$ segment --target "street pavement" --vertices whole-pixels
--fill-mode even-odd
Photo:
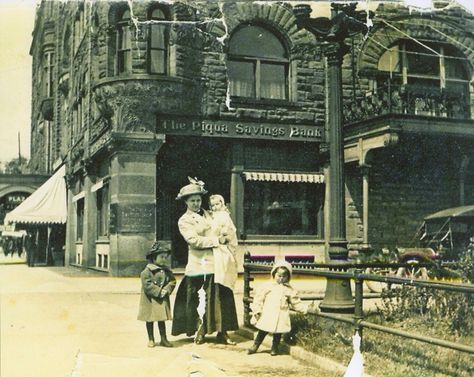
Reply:
[[[91,272],[84,273],[74,268],[58,267],[28,267],[21,261],[0,255],[0,288],[1,354],[0,377],[93,377],[170,376],[174,377],[247,376],[342,376],[341,371],[327,371],[323,367],[299,361],[288,355],[270,356],[267,346],[262,345],[260,353],[248,356],[245,351],[252,344],[250,340],[231,333],[232,337],[239,343],[235,346],[226,346],[214,343],[214,336],[207,337],[208,342],[202,345],[196,345],[187,336],[169,337],[175,346],[171,348],[157,347],[148,349],[145,323],[136,320],[140,288],[140,278],[114,278]],[[239,320],[242,321],[242,279],[239,279],[235,294]],[[311,282],[311,290],[321,293],[324,289],[324,281]],[[307,282],[295,280],[295,286],[304,291],[309,287]],[[266,280],[264,276],[256,280],[255,286]],[[169,334],[171,325],[168,321],[167,326]],[[155,327],[156,339],[160,339]]]

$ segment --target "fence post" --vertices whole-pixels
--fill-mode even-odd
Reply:
[[[250,303],[250,294],[251,290],[250,283],[254,278],[251,278],[250,269],[246,264],[251,263],[251,257],[248,251],[244,254],[244,282],[243,295],[244,317],[244,325],[248,327],[250,326],[250,318],[251,314]]]
[[[354,315],[355,325],[355,329],[359,334],[361,338],[361,343],[360,347],[362,352],[363,346],[363,327],[359,324],[363,319],[363,279],[359,275],[363,273],[363,269],[355,269],[355,306]]]

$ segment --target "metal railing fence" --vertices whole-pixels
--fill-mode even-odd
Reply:
[[[293,267],[293,275],[304,275],[337,279],[347,279],[354,280],[355,284],[354,300],[355,308],[352,316],[345,316],[337,314],[320,312],[314,314],[320,317],[335,320],[353,325],[355,330],[359,331],[361,338],[363,333],[363,327],[401,337],[463,352],[474,355],[474,347],[441,339],[415,334],[401,330],[377,324],[364,320],[363,305],[364,298],[363,287],[364,280],[392,284],[397,284],[471,294],[474,294],[474,284],[467,284],[449,283],[437,281],[371,274],[363,273],[366,268],[409,268],[413,265],[400,263],[387,263],[383,264],[377,263],[353,264],[329,264],[295,263]],[[253,262],[250,256],[246,255],[244,261],[244,325],[250,326],[251,309],[250,305],[252,301],[251,293],[253,289],[250,284],[254,279],[251,272],[260,271],[271,271],[272,263],[258,262]],[[417,267],[432,267],[433,263],[419,263]],[[303,296],[302,300],[315,300],[313,296]]]

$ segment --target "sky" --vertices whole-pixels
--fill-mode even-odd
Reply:
[[[20,147],[22,156],[29,158],[30,154],[30,121],[31,99],[31,57],[29,53],[32,37],[36,5],[40,0],[0,0],[0,164],[18,157]],[[404,0],[409,5],[425,8],[429,8],[432,0]],[[474,0],[459,0],[458,2],[474,13]],[[20,143],[18,143],[18,135],[20,135]]]

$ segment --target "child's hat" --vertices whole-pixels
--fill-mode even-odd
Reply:
[[[271,271],[271,275],[273,278],[278,268],[282,267],[287,269],[289,273],[290,277],[289,275],[290,279],[292,275],[292,266],[289,262],[285,261],[278,261],[274,263],[274,264]]]
[[[151,257],[153,255],[161,254],[163,253],[168,254],[172,253],[171,252],[170,242],[166,241],[159,240],[154,242],[149,251],[147,252],[146,257],[147,258]]]

